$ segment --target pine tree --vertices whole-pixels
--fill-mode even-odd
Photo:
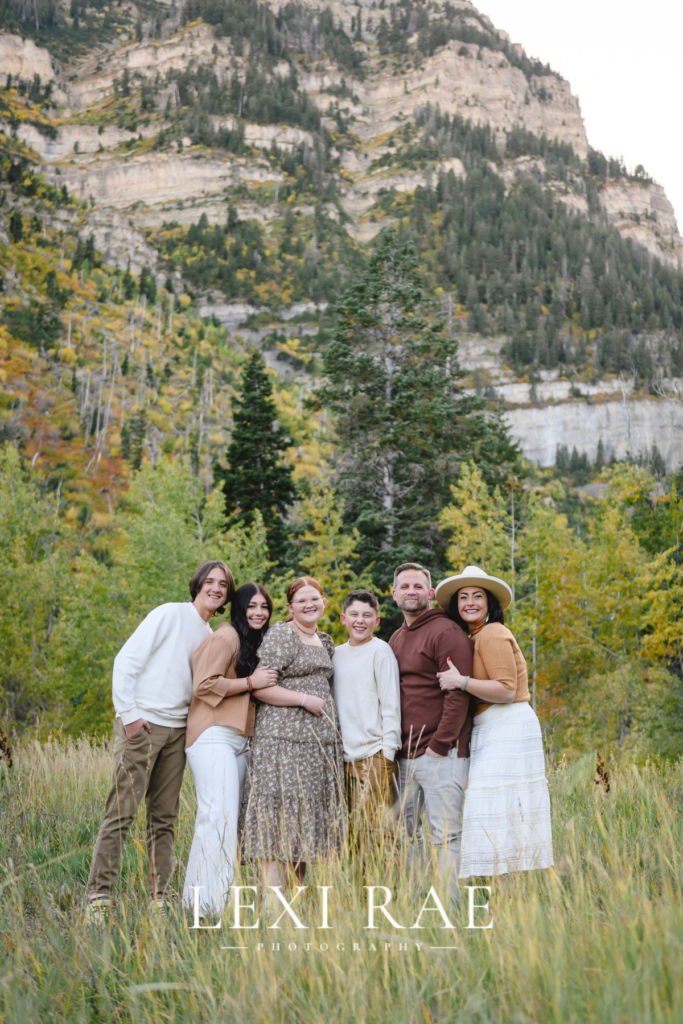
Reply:
[[[558,472],[562,473],[567,471],[569,464],[569,455],[567,446],[563,445],[557,444],[555,465]]]
[[[79,236],[77,243],[77,247],[72,262],[72,267],[80,269],[85,257],[85,244]]]
[[[255,351],[244,368],[242,393],[240,397],[233,400],[233,434],[227,453],[228,467],[214,466],[214,478],[222,484],[225,496],[226,510],[233,523],[242,521],[249,526],[253,521],[255,512],[260,511],[268,533],[268,546],[272,557],[281,562],[286,552],[287,529],[283,520],[296,495],[291,468],[283,462],[283,453],[289,443],[289,439],[277,422],[277,410],[272,397],[272,384],[266,372],[264,359]]]
[[[418,271],[418,254],[412,242],[402,242],[392,229],[381,233],[365,274],[345,292],[338,305],[334,339],[325,352],[327,383],[317,390],[315,402],[334,411],[339,450],[339,487],[347,503],[347,521],[360,529],[363,563],[375,560],[378,584],[398,561],[420,557],[432,564],[443,555],[444,539],[436,525],[440,508],[449,500],[449,484],[457,478],[460,462],[471,458],[486,469],[500,471],[505,463],[515,459],[516,452],[499,420],[484,418],[482,399],[464,395],[458,382],[462,375],[457,363],[457,341],[445,333],[443,323],[430,323],[420,312],[421,292]]]
[[[133,414],[127,425],[126,423],[121,432],[121,449],[123,458],[131,463],[131,468],[136,471],[141,468],[147,429],[147,419],[145,409]]]
[[[16,243],[22,240],[23,236],[23,219],[20,211],[15,209],[9,221],[9,230],[13,242]]]
[[[135,295],[137,290],[134,278],[130,271],[130,267],[128,267],[125,272],[122,282],[122,289],[125,300],[131,300]]]
[[[602,438],[600,438],[598,442],[596,457],[594,468],[596,472],[601,472],[605,464],[605,453]]]
[[[150,303],[156,302],[156,283],[151,271],[147,265],[141,268],[139,290],[141,294],[145,295]]]
[[[96,261],[96,253],[95,248],[94,235],[92,234],[88,236],[85,244],[84,253],[85,258],[89,261],[91,267],[95,265]]]

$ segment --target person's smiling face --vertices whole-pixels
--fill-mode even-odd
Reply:
[[[410,569],[400,573],[396,580],[393,595],[395,602],[401,610],[410,614],[417,614],[427,609],[434,593],[424,572]]]
[[[257,631],[261,630],[267,623],[270,617],[270,613],[266,599],[262,594],[256,592],[250,601],[245,614],[250,629]]]
[[[486,591],[482,588],[478,587],[466,587],[458,591],[458,610],[461,617],[470,627],[479,625],[485,622],[488,612],[488,600]]]
[[[380,617],[372,606],[357,599],[340,616],[342,624],[346,627],[352,646],[363,644],[372,638],[374,630],[380,621]]]
[[[292,603],[287,605],[288,610],[292,615],[294,620],[304,628],[310,628],[315,626],[324,613],[325,599],[314,586],[308,584],[299,588],[293,598]]]
[[[206,621],[221,607],[226,603],[228,591],[228,582],[224,570],[218,567],[214,567],[206,578],[194,601],[194,605],[199,613]]]

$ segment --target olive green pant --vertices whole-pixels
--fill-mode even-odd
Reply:
[[[185,728],[172,728],[151,723],[151,734],[144,728],[128,739],[121,721],[117,717],[114,728],[114,767],[113,784],[107,799],[104,816],[95,846],[89,880],[89,895],[111,895],[117,879],[124,842],[144,796],[146,810],[148,869],[151,898],[165,897],[169,894],[173,869],[174,825],[179,812],[181,787],[185,764]]]

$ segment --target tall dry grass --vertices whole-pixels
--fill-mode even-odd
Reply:
[[[98,827],[111,768],[109,749],[85,742],[28,745],[16,751],[13,770],[0,769],[0,1021],[52,1021],[183,1022],[220,1021],[321,1023],[444,1022],[654,1024],[681,1020],[683,1002],[683,921],[681,913],[681,875],[683,767],[612,770],[610,792],[593,783],[594,761],[556,768],[551,777],[557,871],[517,877],[492,893],[493,929],[468,931],[466,901],[455,914],[456,931],[441,930],[439,914],[424,915],[424,929],[397,931],[380,918],[378,931],[368,932],[363,884],[384,884],[394,891],[393,911],[400,924],[413,924],[431,882],[439,888],[433,860],[411,876],[402,854],[386,849],[365,863],[363,877],[358,860],[317,867],[307,879],[308,886],[331,885],[330,931],[320,931],[320,893],[310,889],[294,904],[310,930],[267,930],[272,915],[255,930],[231,931],[232,907],[221,930],[194,932],[190,915],[175,907],[166,923],[149,917],[145,894],[144,836],[140,817],[126,846],[116,918],[106,930],[90,931],[83,922],[83,899],[92,843]],[[194,798],[188,772],[178,829],[178,888],[193,832]],[[229,945],[246,945],[244,952],[220,948]],[[256,884],[248,871],[239,881]]]

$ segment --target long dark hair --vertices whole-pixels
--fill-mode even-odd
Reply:
[[[480,589],[487,595],[488,613],[488,622],[504,624],[504,613],[499,601],[490,591],[482,587]],[[469,625],[461,618],[458,608],[458,601],[459,591],[457,591],[451,596],[447,612],[448,616],[454,621],[467,633],[469,632]]]
[[[236,668],[238,678],[242,678],[254,672],[258,663],[257,651],[269,627],[273,609],[271,596],[263,586],[257,583],[247,583],[238,588],[233,598],[231,608],[231,622],[240,637],[240,654]],[[246,616],[246,612],[250,602],[257,593],[265,598],[269,614],[268,622],[259,630],[254,630],[250,627]]]

